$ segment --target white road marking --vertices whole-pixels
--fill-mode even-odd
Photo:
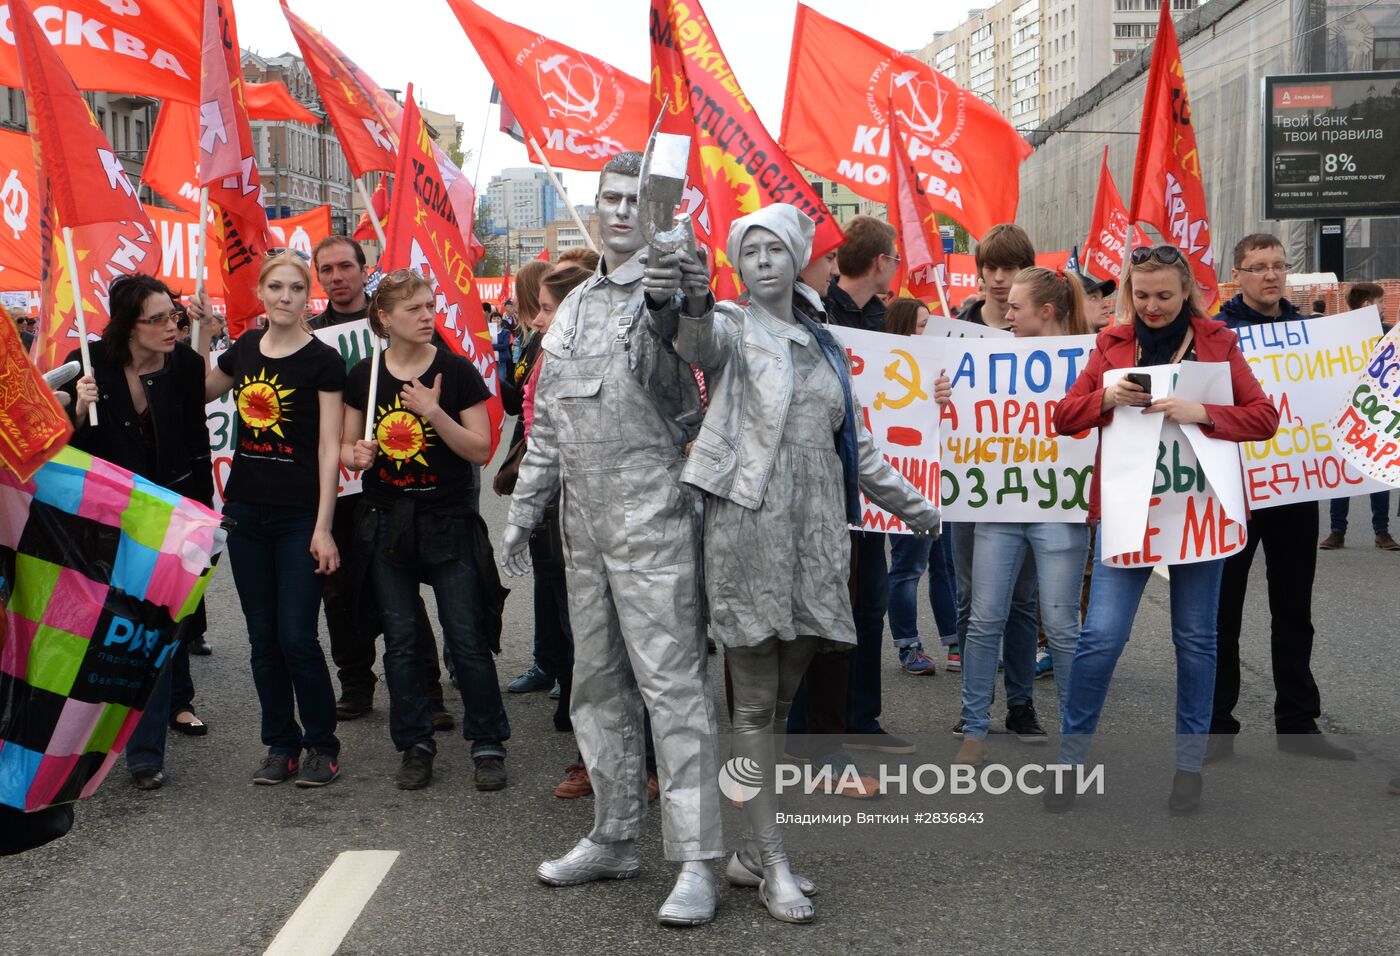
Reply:
[[[387,874],[399,855],[398,851],[343,851],[318,881],[266,950],[264,956],[333,956],[363,909]]]

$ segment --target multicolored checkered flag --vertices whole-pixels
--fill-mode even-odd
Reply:
[[[219,513],[99,459],[67,447],[26,482],[0,469],[0,595],[5,613],[0,638],[0,804],[29,811],[90,796],[104,779],[138,721],[158,677],[178,643],[178,624],[196,608],[208,583],[212,562],[225,540]]]

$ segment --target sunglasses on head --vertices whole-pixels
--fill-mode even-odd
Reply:
[[[1133,249],[1130,255],[1130,260],[1133,265],[1141,265],[1150,259],[1164,265],[1172,265],[1184,259],[1180,250],[1172,245],[1161,245],[1156,247],[1141,246]]]
[[[277,247],[266,250],[265,256],[270,259],[286,253],[290,253],[296,256],[305,262],[311,262],[311,256],[302,250],[288,247]]]

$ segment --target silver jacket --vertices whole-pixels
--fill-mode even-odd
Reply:
[[[709,400],[707,412],[682,474],[682,480],[752,510],[760,507],[769,481],[795,385],[795,373],[790,356],[791,342],[806,346],[811,335],[800,325],[776,319],[758,307],[725,301],[700,318],[681,315],[674,345],[679,356],[706,371]],[[938,509],[886,461],[866,430],[858,401],[855,410],[860,488],[875,505],[902,518],[915,532],[937,531],[940,522]],[[849,380],[849,363],[844,371]]]

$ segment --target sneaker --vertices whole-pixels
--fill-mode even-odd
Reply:
[[[296,756],[284,754],[269,753],[253,777],[253,783],[260,785],[274,785],[279,784],[290,778],[298,772],[298,760]]]
[[[648,771],[647,778],[647,799],[649,803],[654,802],[659,798],[660,790],[658,774],[654,771]]]
[[[1319,550],[1336,550],[1344,547],[1344,535],[1337,532],[1331,532],[1319,545]]]
[[[951,729],[951,732],[954,737],[963,738],[965,734],[965,720],[959,719]]]
[[[1039,722],[1032,703],[1026,703],[1009,708],[1005,721],[1006,730],[1010,734],[1014,734],[1022,743],[1048,743],[1048,735]]]
[[[575,799],[591,795],[593,791],[589,774],[585,766],[579,761],[566,766],[566,774],[563,780],[554,788],[554,795],[559,798],[566,799]]]
[[[337,758],[331,755],[312,751],[308,753],[297,774],[294,786],[308,788],[325,786],[337,778],[340,770]]]
[[[475,770],[475,788],[479,791],[498,791],[504,789],[507,785],[507,775],[503,756],[490,755],[474,758]]]
[[[936,664],[926,653],[920,643],[899,649],[899,657],[901,668],[907,673],[918,676],[936,676]]]
[[[395,777],[395,782],[399,789],[408,790],[424,789],[431,781],[433,773],[432,769],[434,754],[421,747],[414,746],[404,752],[401,766]]]
[[[945,668],[949,673],[961,672],[961,667],[960,644],[952,644],[948,646]]]
[[[913,754],[916,748],[913,743],[898,737],[882,729],[878,729],[872,734],[848,734],[843,737],[843,745],[852,750],[863,750],[894,754]]]
[[[560,684],[558,680],[556,680],[553,685],[548,694],[548,698],[552,700],[559,700],[562,692]]]
[[[1053,660],[1048,650],[1040,649],[1037,653],[1035,665],[1035,679],[1041,679],[1053,676]]]
[[[1382,532],[1376,535],[1375,541],[1375,545],[1378,549],[1391,552],[1400,551],[1400,542],[1397,542],[1391,534]]]
[[[536,664],[532,664],[528,669],[507,685],[507,691],[511,693],[530,693],[549,690],[553,683],[553,679]]]

